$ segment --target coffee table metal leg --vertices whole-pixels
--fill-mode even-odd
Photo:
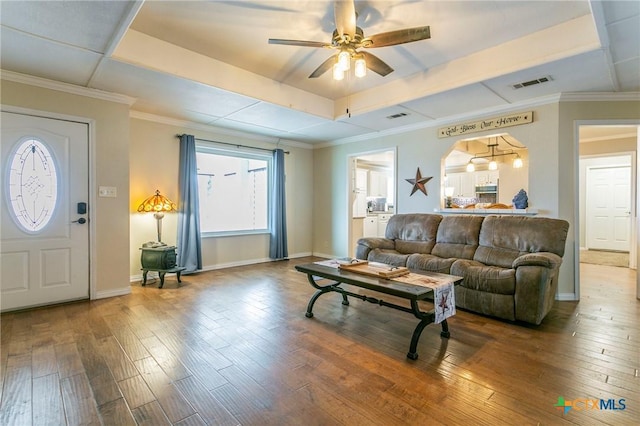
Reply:
[[[410,359],[415,360],[418,358],[417,347],[419,339],[424,328],[432,322],[428,319],[422,319],[419,323],[414,330],[411,341],[409,351],[406,356]]]
[[[441,323],[442,330],[440,334],[441,334],[441,337],[449,338],[450,337],[450,333],[448,327],[447,321],[445,318]]]
[[[338,292],[342,294],[343,298],[342,305],[349,305],[349,300],[348,302],[347,295],[340,289],[336,289],[340,283],[335,281],[331,284],[326,286],[322,286],[318,285],[313,275],[308,274],[307,277],[309,282],[312,286],[318,290],[311,298],[309,302],[307,307],[307,311],[304,315],[308,318],[312,318],[313,314],[312,310],[315,303],[318,298],[322,295],[329,292]]]
[[[312,318],[313,316],[313,311],[312,313],[313,306],[316,301],[321,295],[326,293],[330,291],[330,290],[321,289],[316,292],[312,297],[309,302],[307,307],[307,311],[304,315],[308,318]]]

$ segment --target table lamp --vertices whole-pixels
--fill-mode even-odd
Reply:
[[[143,201],[137,209],[138,212],[154,212],[154,217],[157,221],[157,233],[158,243],[161,243],[162,220],[165,212],[177,211],[177,205],[166,197],[160,194],[160,190],[156,190],[155,194]]]
[[[452,196],[454,195],[455,187],[445,187],[445,192],[446,202],[445,207],[448,208],[452,208]]]

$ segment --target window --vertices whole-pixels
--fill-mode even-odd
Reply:
[[[198,143],[196,157],[197,164],[201,229],[202,234],[257,233],[268,232],[269,206],[269,182],[272,165],[272,160],[270,155],[224,150]]]
[[[57,170],[51,152],[43,142],[34,138],[28,138],[19,144],[10,160],[8,178],[8,192],[12,216],[21,229],[32,234],[43,230],[52,218],[56,207],[58,194],[58,185]]]

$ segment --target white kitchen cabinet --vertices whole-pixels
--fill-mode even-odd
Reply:
[[[392,215],[388,214],[379,214],[377,218],[377,236],[380,237],[385,237],[386,228],[389,220]]]
[[[450,173],[446,175],[445,188],[450,187],[454,189],[453,194],[453,196],[459,196],[461,187],[460,186],[461,173]]]
[[[499,175],[499,170],[487,170],[485,171],[481,171],[475,172],[475,185],[480,186],[491,184],[497,184]]]
[[[378,237],[378,216],[368,216],[364,218],[363,225],[363,237]]]
[[[352,214],[354,218],[366,216],[367,212],[367,203],[366,199],[367,195],[368,179],[368,171],[360,168],[356,169],[354,195],[353,199]]]
[[[475,197],[475,183],[473,173],[466,172],[462,174],[460,182],[460,196],[465,197]]]
[[[445,186],[454,188],[454,197],[475,197],[475,177],[474,173],[466,172],[462,172],[460,173],[451,173],[447,175],[447,181]]]
[[[380,172],[371,170],[369,173],[369,178],[368,195],[375,197],[388,197],[388,187],[387,183],[388,181],[387,174]]]

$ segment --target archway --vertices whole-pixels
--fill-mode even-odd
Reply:
[[[506,132],[479,138],[464,139],[455,143],[442,161],[443,185],[441,195],[443,208],[462,208],[485,207],[489,205],[500,205],[506,208],[513,206],[513,197],[522,189],[528,192],[528,178],[529,174],[528,151],[525,145]]]

